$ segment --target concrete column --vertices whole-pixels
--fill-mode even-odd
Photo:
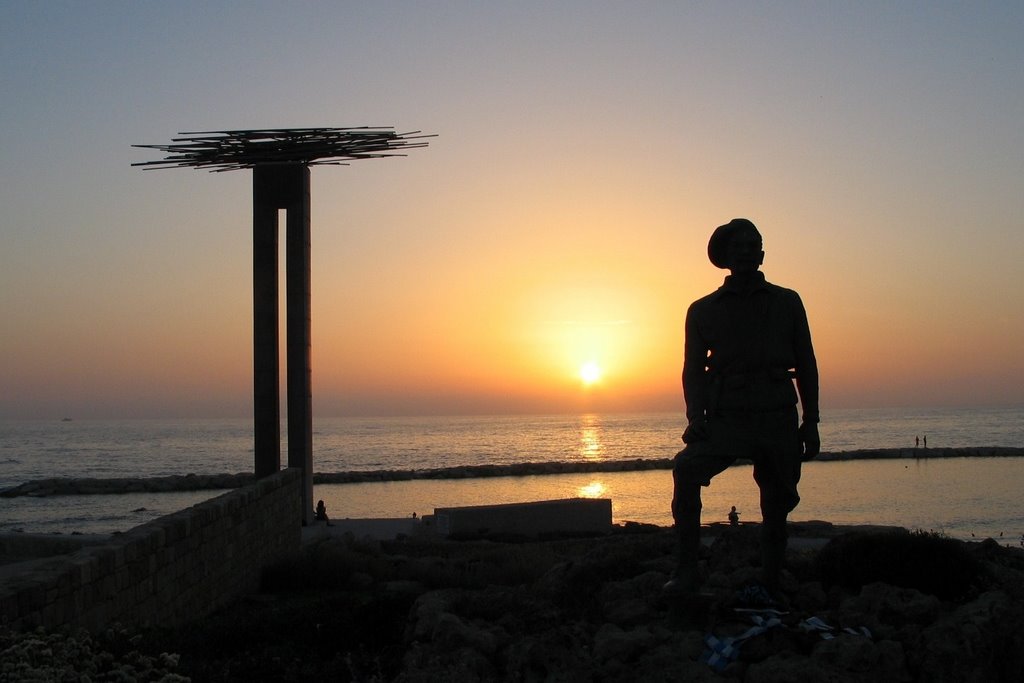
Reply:
[[[275,189],[277,183],[272,167],[255,167],[253,171],[253,328],[254,350],[254,444],[255,476],[260,478],[275,474],[280,468],[280,428],[279,363],[278,204]]]
[[[298,195],[287,208],[286,247],[287,311],[287,370],[288,422],[288,466],[303,470],[303,524],[312,522],[313,509],[312,492],[312,418],[311,361],[311,284],[310,197],[309,168],[302,165]]]
[[[282,165],[262,165],[254,167],[254,371],[255,471],[258,478],[280,470],[280,410],[278,242],[277,210],[286,209],[286,344],[288,419],[288,466],[301,469],[303,473],[303,524],[311,522],[313,513],[312,488],[311,332],[310,175],[308,166],[297,164]]]

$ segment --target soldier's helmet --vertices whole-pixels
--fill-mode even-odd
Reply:
[[[726,224],[719,226],[713,233],[708,244],[708,256],[712,264],[721,269],[728,268],[727,261],[729,243],[734,235],[743,230],[750,230],[761,239],[760,234],[753,222],[744,218],[736,218]]]

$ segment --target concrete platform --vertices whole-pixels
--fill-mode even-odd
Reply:
[[[349,533],[356,538],[369,538],[379,540],[392,540],[400,536],[466,537],[494,535],[509,535],[532,537],[548,534],[603,534],[612,532],[612,504],[610,499],[568,499],[483,506],[435,508],[434,514],[421,517],[333,519],[328,523],[316,522],[302,529],[303,544],[330,538],[340,538]]]
[[[612,529],[612,503],[610,499],[572,498],[568,499],[496,505],[443,508],[435,508],[433,518],[434,531],[438,536],[449,537],[479,536],[501,534],[519,535],[530,537],[546,534],[573,533],[609,533]]]

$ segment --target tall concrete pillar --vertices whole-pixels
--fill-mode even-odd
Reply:
[[[280,470],[280,410],[278,240],[278,210],[286,210],[286,342],[288,421],[288,466],[303,469],[303,523],[310,522],[313,514],[312,491],[311,333],[310,272],[310,174],[307,166],[300,164],[258,165],[253,168],[254,284],[254,377],[255,473],[259,478]]]
[[[286,234],[287,325],[288,466],[303,469],[303,523],[307,524],[312,521],[314,505],[312,498],[312,400],[311,377],[311,258],[310,217],[310,175],[308,166],[301,166],[301,187],[296,202],[288,206]]]
[[[254,431],[255,475],[260,478],[273,474],[280,469],[280,429],[279,362],[278,203],[276,193],[278,183],[272,167],[257,167],[253,169],[253,281],[254,361]]]

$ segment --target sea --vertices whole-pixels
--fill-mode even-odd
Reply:
[[[1024,407],[1003,408],[847,409],[824,412],[820,429],[824,452],[900,448],[912,458],[889,460],[812,461],[804,465],[800,489],[802,501],[790,519],[899,526],[942,533],[961,539],[993,537],[1007,544],[1024,544],[1024,457],[928,458],[928,448],[1024,447]],[[682,416],[677,413],[620,414],[314,418],[314,472],[434,469],[489,464],[669,459],[681,448]],[[28,481],[56,477],[121,478],[253,471],[252,418],[231,419],[83,420],[0,420],[0,491]],[[614,521],[670,525],[671,471],[662,469],[624,472],[560,474],[460,479],[426,479],[314,486],[314,499],[323,499],[332,518],[392,518],[429,514],[439,507],[509,503],[577,497],[611,498]],[[0,498],[0,532],[83,534],[114,534],[224,493],[209,491]],[[718,476],[704,492],[703,522],[725,521],[729,508],[736,506],[743,521],[759,521],[758,494],[750,465],[737,465]]]

